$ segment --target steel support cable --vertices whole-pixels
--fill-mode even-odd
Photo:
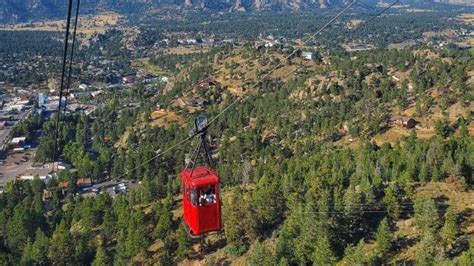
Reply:
[[[154,157],[131,169],[127,172],[117,177],[116,179],[122,178],[128,174],[128,172],[134,171],[143,166],[167,152],[185,143],[195,137],[199,133],[196,133],[179,142],[162,152],[157,153]],[[320,33],[330,25],[353,5],[359,0],[355,0],[348,5],[334,16],[333,18],[326,23],[315,33],[310,36],[303,44],[304,45],[311,41],[314,37]],[[238,97],[229,105],[225,108],[212,119],[208,124],[208,126],[215,122],[219,117],[237,103],[242,97]],[[254,86],[257,86],[261,81],[267,77],[283,64],[280,63],[272,69],[263,76],[256,82]],[[292,52],[286,59],[290,58],[298,52],[299,47],[298,49]]]
[[[184,144],[189,141],[197,135],[198,134],[194,134],[174,144],[166,149],[162,151],[154,152],[157,154],[156,155],[149,159],[143,162],[137,166],[129,170],[128,170],[123,174],[115,178],[116,179],[120,179],[124,177],[129,173],[134,171],[147,164],[151,162],[157,158],[163,155]]]
[[[339,12],[330,20],[320,28],[313,34],[303,42],[302,46],[306,45],[311,41],[319,34],[323,31],[333,23],[351,7],[359,0],[355,0],[345,7]],[[238,97],[226,107],[219,113],[209,121],[209,125],[213,124],[217,119],[233,106],[239,102],[245,95],[243,95]],[[256,87],[276,70],[283,65],[282,61],[273,68],[265,74],[258,79],[252,87]],[[291,58],[301,50],[301,48],[297,48],[285,58],[284,62],[285,61]]]
[[[194,166],[197,160],[198,155],[200,151],[202,143],[202,141],[201,139],[193,152],[191,157],[187,164],[186,163],[185,169],[188,169],[191,165],[192,164],[194,169]]]
[[[182,145],[196,136],[198,132],[171,146],[165,150],[159,153],[148,160],[137,166],[129,170],[125,173],[117,177],[116,179],[122,178],[130,172],[134,171],[161,156],[177,147]],[[355,4],[359,0],[355,0],[352,2],[339,12],[330,20],[325,24],[315,33],[310,36],[303,44],[304,45],[312,40],[320,33],[334,22],[338,18],[346,12],[349,8]],[[246,95],[243,95],[238,97],[232,102],[222,110],[208,122],[208,127],[212,124],[221,116],[233,106],[239,102]],[[264,75],[255,83],[254,87],[255,87],[266,78],[282,65],[282,63],[280,63]],[[383,10],[374,16],[370,21],[381,15],[387,11],[396,4],[400,0],[397,0],[387,8]],[[285,58],[288,59],[295,55],[302,48],[298,48]],[[294,70],[289,72],[286,76],[294,72]],[[364,25],[368,23],[366,22]]]
[[[60,88],[59,97],[59,102],[57,112],[56,128],[55,131],[54,138],[53,163],[53,171],[55,171],[55,164],[57,160],[57,155],[59,132],[61,112],[61,103],[63,95],[64,83],[65,75],[66,71],[66,67],[68,52],[69,42],[70,26],[72,11],[72,4],[73,0],[69,0],[68,5],[67,17],[66,22],[66,30],[64,46],[64,51],[62,63],[62,68]]]
[[[67,92],[65,95],[64,114],[65,116],[66,114],[67,108],[67,104],[70,87],[72,72],[72,66],[74,57],[74,53],[76,41],[76,37],[78,22],[79,16],[80,4],[81,0],[77,0],[76,10],[75,17],[73,33],[72,41],[70,58],[69,63],[69,69],[66,86]]]
[[[302,47],[312,40],[320,33],[334,22],[338,18],[348,10],[353,5],[359,1],[355,0],[349,4],[327,23],[322,27],[314,34],[309,37],[305,42],[304,41]],[[214,117],[210,120],[209,125],[213,124],[214,122],[234,105],[240,102],[238,101],[242,99],[247,95],[243,95],[238,97]],[[371,17],[371,18],[362,24],[365,25],[369,23],[386,12],[399,2],[399,0],[396,0],[390,5]],[[253,87],[257,87],[260,82],[261,82],[281,66],[284,64],[280,62],[280,63],[264,75],[257,81]],[[301,48],[296,48],[290,55],[285,58],[285,60],[289,59],[301,50]],[[294,69],[286,74],[285,77],[287,77],[296,71],[298,69]]]

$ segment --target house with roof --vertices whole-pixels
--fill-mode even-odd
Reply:
[[[202,107],[210,104],[210,101],[206,99],[202,98],[184,98],[183,101],[185,105],[195,107]]]
[[[13,120],[13,116],[11,115],[0,115],[0,121],[3,122],[9,121]]]
[[[414,128],[419,122],[412,118],[407,116],[403,116],[397,115],[398,116],[393,116],[390,118],[390,122],[395,125],[409,129]]]
[[[60,181],[57,187],[47,188],[43,190],[43,198],[42,196],[43,201],[52,200],[55,194],[61,197],[67,194],[68,190],[69,182],[67,181]]]
[[[198,88],[203,89],[207,89],[211,87],[216,86],[219,84],[216,80],[211,77],[208,77],[208,78],[201,80],[197,85]]]
[[[10,149],[23,148],[24,145],[26,141],[26,137],[15,137],[17,138],[13,138],[10,142]]]
[[[308,60],[313,60],[314,57],[314,53],[309,51],[304,51],[301,53],[301,57]]]
[[[91,187],[93,185],[92,180],[90,177],[85,177],[77,179],[76,184],[79,187],[77,188],[82,188]]]

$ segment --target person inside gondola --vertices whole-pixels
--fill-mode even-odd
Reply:
[[[200,195],[199,200],[200,205],[207,205],[212,204],[216,202],[216,199],[215,190],[213,186],[210,186],[205,189],[203,189],[200,191]]]
[[[198,201],[197,192],[198,191],[194,189],[192,190],[191,191],[191,202],[193,205],[197,205]]]
[[[200,206],[203,205],[207,205],[207,201],[208,203],[207,199],[206,194],[201,191],[200,197],[199,200]]]
[[[214,192],[212,190],[209,196],[209,199],[210,203],[215,203],[216,201],[216,197]]]

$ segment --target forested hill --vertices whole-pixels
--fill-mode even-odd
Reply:
[[[344,0],[333,1],[329,6],[328,0],[321,0],[317,1],[311,0],[291,0],[287,1],[275,0],[181,0],[84,0],[81,3],[83,9],[92,12],[97,10],[106,11],[112,10],[126,12],[135,12],[144,8],[168,6],[172,8],[181,9],[192,9],[216,11],[242,11],[265,10],[300,10],[310,8],[326,8],[330,6],[338,6],[348,1]],[[67,1],[53,0],[8,0],[0,2],[0,22],[7,22],[46,18],[59,16],[65,14]]]
[[[85,0],[81,1],[83,11],[93,13],[99,11],[115,11],[131,13],[152,7],[160,8],[164,6],[176,9],[191,10],[218,11],[244,12],[255,11],[288,11],[335,8],[347,4],[351,2],[347,0],[336,0],[332,1],[326,0]],[[67,1],[59,0],[2,0],[0,3],[0,23],[6,23],[22,21],[45,19],[62,17],[66,12]],[[432,4],[442,2],[435,0],[420,1],[414,0],[404,0],[403,2],[409,4],[429,3]],[[472,0],[455,1],[449,0],[442,3],[473,4]],[[370,0],[363,3],[375,5],[378,1],[376,0]],[[380,4],[384,5],[383,0]]]

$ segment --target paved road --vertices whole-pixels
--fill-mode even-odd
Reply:
[[[26,155],[22,154],[13,154],[8,156],[5,160],[3,165],[0,165],[0,186],[4,186],[8,182],[13,180],[19,175],[24,174],[31,168],[32,160],[31,161],[32,156],[26,156],[31,159],[27,162],[20,162],[20,160]],[[0,131],[0,146],[8,146],[8,137],[14,125],[11,125]],[[14,124],[18,123],[28,118],[31,114],[33,110],[28,110],[17,115],[16,116],[17,120]],[[19,165],[13,164],[18,161]]]
[[[50,170],[47,169],[43,170],[44,171],[32,169],[31,167],[33,160],[34,156],[30,155],[28,156],[24,154],[13,154],[8,156],[3,165],[0,165],[0,186],[4,186],[8,182],[14,180],[19,175],[26,174],[41,175],[46,173]],[[28,162],[21,162],[24,156],[29,158]],[[18,165],[14,163],[17,161]]]

